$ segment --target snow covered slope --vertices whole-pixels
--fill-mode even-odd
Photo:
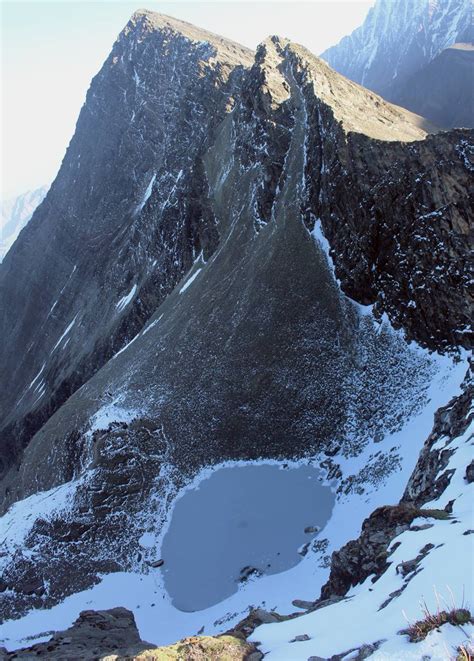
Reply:
[[[30,191],[11,199],[2,202],[0,232],[0,263],[8,251],[11,247],[21,231],[29,221],[38,205],[43,201],[48,189],[47,185],[31,191]]]
[[[305,660],[311,658],[328,658],[339,653],[343,658],[404,659],[443,661],[447,659],[468,659],[474,650],[472,563],[474,549],[473,502],[474,465],[473,460],[473,430],[472,387],[440,412],[433,434],[429,437],[410,482],[410,488],[404,497],[405,509],[399,508],[399,512],[410,513],[409,521],[404,523],[399,513],[400,533],[395,530],[386,540],[385,570],[377,572],[370,572],[366,579],[350,589],[341,601],[280,624],[270,624],[257,628],[250,639],[259,642],[266,659]],[[423,631],[423,623],[431,616],[435,624]],[[432,466],[432,475],[427,474],[427,456]],[[420,490],[420,484],[428,485],[428,492]],[[383,537],[383,527],[373,532]],[[410,503],[415,508],[412,513],[409,508]],[[439,615],[444,612],[446,621]]]
[[[173,464],[164,464],[148,495],[142,493],[139,512],[126,520],[126,535],[133,538],[136,561],[128,570],[101,576],[97,585],[81,590],[73,564],[80,561],[83,569],[90,519],[84,511],[78,518],[77,503],[83,504],[80,491],[95,491],[98,483],[89,470],[78,480],[46,492],[41,492],[15,504],[2,520],[2,555],[0,567],[8,584],[3,594],[4,604],[13,599],[18,606],[18,594],[12,588],[11,558],[15,557],[42,567],[44,553],[53,565],[50,577],[36,605],[51,604],[50,591],[58,577],[52,579],[67,559],[62,555],[67,549],[72,559],[67,565],[78,591],[51,608],[31,610],[26,616],[6,622],[0,629],[0,645],[13,649],[47,639],[49,630],[69,627],[82,610],[111,608],[120,605],[133,611],[142,638],[163,646],[199,631],[207,635],[221,633],[235,626],[254,609],[274,610],[283,615],[295,612],[294,599],[313,602],[328,579],[331,553],[358,534],[361,523],[378,506],[398,502],[404,493],[406,477],[414,468],[425,437],[430,433],[435,411],[459,391],[467,367],[464,360],[454,364],[449,357],[429,358],[426,351],[414,349],[420,363],[430,361],[430,377],[420,387],[428,387],[421,407],[411,414],[405,413],[399,426],[374,442],[336,452],[318,451],[299,460],[284,462],[287,469],[308,464],[320,467],[337,500],[329,522],[315,537],[302,561],[287,572],[261,576],[241,585],[237,593],[210,608],[187,613],[176,609],[166,591],[158,559],[162,557],[162,541],[173,512],[173,504],[183,491],[175,489],[181,478]],[[284,659],[304,659],[331,649],[336,653],[374,640],[369,627],[360,625],[348,630],[345,638],[335,637],[332,629],[327,631],[328,643],[315,638],[310,646],[289,642],[295,635],[312,633],[317,613],[255,631],[253,639],[262,641],[262,649]],[[398,583],[392,578],[372,596],[371,583],[366,588],[372,600],[367,608],[369,615]],[[113,513],[116,524],[105,517],[102,522],[108,545],[113,549],[114,541],[109,535],[120,533],[117,525],[125,514],[116,508]],[[199,487],[200,482],[222,466],[248,464],[230,461],[201,471],[184,487],[188,491]],[[394,617],[386,621],[379,617],[379,629],[387,638],[392,634],[398,614],[401,628],[406,624],[402,615],[393,604]],[[45,543],[45,534],[50,535],[55,528],[60,535],[55,540],[54,555]],[[77,556],[67,542],[78,525]],[[366,311],[364,332],[379,326]],[[38,573],[30,574],[30,590],[38,592]],[[193,555],[193,539],[184,537],[181,544]],[[116,420],[130,420],[117,407],[112,417]],[[460,557],[458,568],[465,572],[469,561]],[[380,333],[397,336],[385,323]],[[222,540],[214,536],[208,543],[218,548]],[[104,558],[103,549],[96,546],[97,562]],[[140,471],[148,470],[143,456],[140,460]],[[423,492],[417,484],[409,496]],[[430,451],[435,449],[435,438],[431,436]],[[456,529],[460,536],[466,526],[461,524]],[[199,510],[199,517],[207,517],[206,511]],[[322,620],[322,628],[328,628],[327,620]],[[404,399],[399,396],[397,402],[401,407]],[[325,610],[344,606],[345,602]],[[410,398],[418,396],[411,389]],[[96,417],[93,426],[101,425]],[[417,614],[416,607],[407,612]],[[252,464],[268,463],[267,459]],[[109,498],[116,498],[109,490]]]
[[[472,0],[377,0],[362,26],[320,55],[337,71],[394,102],[398,102],[398,91],[412,74],[425,66],[443,50],[457,42],[472,41]]]

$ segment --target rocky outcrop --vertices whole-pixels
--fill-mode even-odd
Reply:
[[[144,651],[154,647],[151,643],[143,642],[140,638],[133,613],[124,608],[119,607],[108,610],[100,611],[83,611],[71,627],[64,631],[54,633],[49,641],[26,648],[5,654],[4,659],[32,659],[36,658],[55,659],[93,659],[134,657]]]
[[[165,659],[171,661],[179,661],[183,660],[190,661],[260,661],[264,655],[253,645],[241,638],[229,635],[215,637],[207,636],[196,636],[184,639],[173,645],[152,649],[138,655],[135,659],[142,660]]]
[[[64,631],[54,633],[49,641],[11,652],[0,650],[1,659],[20,659],[27,660],[40,658],[47,659],[80,659],[86,661],[104,660],[111,661],[143,660],[192,661],[258,661],[263,657],[253,645],[240,638],[228,635],[217,637],[205,637],[197,636],[185,639],[173,645],[165,647],[157,647],[141,640],[132,611],[119,607],[102,611],[83,611],[71,627]]]
[[[327,600],[334,596],[344,596],[350,588],[364,581],[367,577],[374,576],[373,581],[386,570],[389,565],[387,549],[394,538],[409,528],[414,519],[420,517],[428,517],[436,513],[417,508],[411,504],[402,502],[398,505],[381,507],[374,511],[363,523],[360,537],[347,543],[340,550],[333,553],[331,561],[330,578],[322,588],[320,599]]]
[[[473,418],[472,404],[474,393],[474,386],[471,382],[467,382],[463,393],[438,410],[435,416],[433,431],[426,441],[418,459],[416,467],[409,480],[403,496],[402,501],[420,506],[429,501],[436,499],[443,493],[451,478],[451,472],[445,470],[453,450],[450,446],[450,441],[463,434]],[[445,437],[448,441],[443,448],[434,447],[438,441]]]

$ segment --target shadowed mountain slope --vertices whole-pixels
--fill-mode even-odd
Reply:
[[[428,118],[437,125],[445,128],[474,126],[474,47],[469,44],[456,44],[443,51],[427,65],[412,75],[400,89],[397,95],[397,102],[401,105]]]
[[[102,69],[93,80],[62,166],[45,200],[0,267],[1,310],[0,315],[2,382],[0,393],[0,474],[15,464],[23,447],[55,410],[137,332],[188,269],[197,254],[210,255],[217,245],[215,222],[209,203],[202,156],[212,143],[215,129],[232,107],[243,71],[252,61],[251,51],[180,21],[139,10],[120,35]]]

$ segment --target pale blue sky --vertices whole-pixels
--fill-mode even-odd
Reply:
[[[183,19],[253,48],[270,34],[278,34],[303,44],[315,53],[319,53],[361,24],[375,0],[314,0],[310,2],[288,1],[261,2],[222,0],[212,2],[186,1],[161,2],[154,0],[123,1],[107,0],[92,2],[72,0],[42,1],[3,0],[1,4],[2,70],[1,132],[2,148],[1,198],[5,199],[53,180],[63,157],[92,77],[100,68],[118,34],[136,8],[145,7]]]

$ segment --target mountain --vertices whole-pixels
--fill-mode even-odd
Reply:
[[[409,78],[428,64],[445,49],[458,42],[471,42],[474,38],[472,24],[472,0],[381,0],[377,0],[363,24],[350,35],[344,38],[336,45],[326,50],[321,56],[337,71],[381,95],[394,103],[400,103],[400,92],[408,82]]]
[[[2,203],[1,220],[1,225],[0,262],[3,258],[11,247],[21,231],[31,219],[32,215],[36,208],[43,201],[48,189],[47,185],[31,191],[30,191],[11,199],[7,200]]]
[[[293,599],[341,601],[345,588],[384,568],[377,547],[357,576],[352,564],[360,528],[375,509],[400,503],[410,474],[418,475],[406,494],[414,509],[400,523],[383,514],[382,547],[421,516],[428,497],[416,461],[425,462],[436,480],[438,469],[462,476],[467,461],[464,451],[456,454],[457,467],[449,465],[464,426],[448,413],[468,392],[466,351],[474,344],[470,324],[469,236],[472,209],[473,131],[460,129],[439,133],[431,123],[341,76],[301,46],[272,36],[253,52],[181,22],[142,9],[131,18],[92,84],[62,167],[45,200],[0,266],[2,302],[2,385],[1,580],[2,643],[11,649],[45,641],[52,629],[69,629],[82,610],[124,607],[133,610],[141,638],[164,646],[199,631],[222,633],[250,615],[249,604],[286,609],[283,618],[260,613],[259,623],[278,626],[285,640],[303,635],[291,613]],[[277,466],[281,478],[302,466],[318,472],[316,482],[332,493],[330,510],[320,532],[311,520],[301,533],[307,541],[294,551],[290,570],[282,573],[244,561],[245,549],[237,548],[235,592],[203,609],[176,608],[162,582],[173,557],[162,558],[163,538],[172,522],[174,506],[185,493],[204,491],[204,480],[225,466],[237,469],[250,466]],[[203,541],[219,553],[227,541],[217,522],[213,534],[203,533],[209,512],[196,506],[178,548],[189,566]],[[253,510],[261,526],[266,517],[259,507],[276,503],[264,484],[245,512],[236,514],[237,547]],[[203,562],[193,570],[203,591],[214,583],[212,563]],[[288,504],[302,508],[301,497],[288,490],[280,511],[271,513],[281,529]],[[308,658],[306,638],[294,638],[301,652],[285,658]],[[272,651],[277,643],[261,629],[254,634]],[[79,626],[111,616],[88,614],[75,622]],[[444,452],[435,444],[449,434],[453,447]],[[396,639],[398,624],[393,616],[387,636]],[[436,410],[439,430],[430,437]],[[463,398],[456,419],[465,419]],[[225,502],[218,492],[212,504]]]
[[[244,68],[251,63],[250,51],[176,20],[141,12],[135,14],[120,36],[103,67],[92,83],[62,166],[43,203],[2,264],[0,274],[2,305],[0,324],[2,339],[0,354],[4,383],[0,395],[1,445],[0,474],[15,463],[22,448],[52,412],[135,335],[201,252],[205,258],[216,246],[215,220],[206,197],[207,183],[201,160],[216,126],[230,109]],[[156,67],[165,64],[157,75]],[[11,324],[12,314],[18,323]]]
[[[459,127],[474,127],[474,47],[470,44],[456,44],[444,50],[427,65],[413,74],[398,91],[396,100],[398,104],[426,117],[435,124],[446,128]]]

